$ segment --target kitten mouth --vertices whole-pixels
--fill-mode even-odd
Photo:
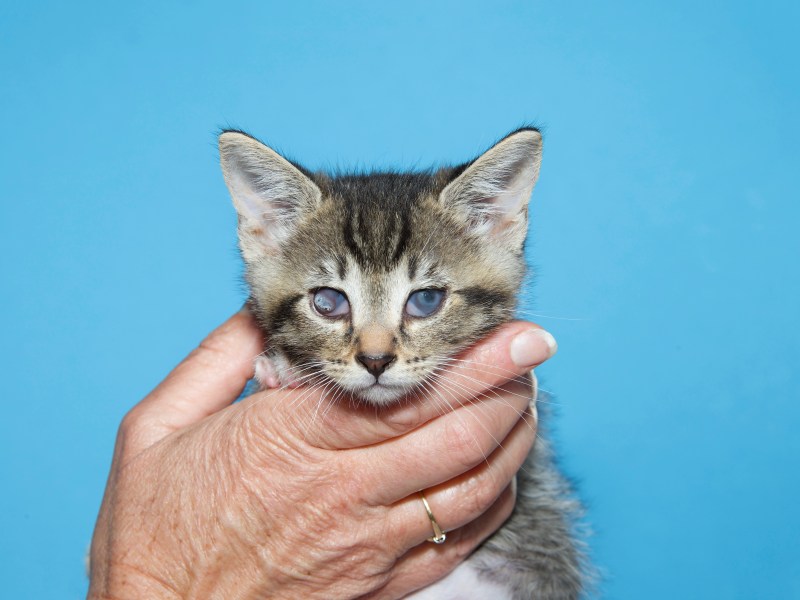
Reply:
[[[366,386],[359,391],[374,389],[399,389],[404,386],[401,386],[383,383],[378,381]]]
[[[377,405],[386,405],[405,396],[408,392],[407,386],[387,384],[376,381],[371,384],[355,390],[351,393],[365,401]]]

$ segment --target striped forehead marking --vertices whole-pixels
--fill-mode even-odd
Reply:
[[[361,268],[388,270],[395,268],[407,250],[412,234],[412,225],[408,210],[382,211],[365,203],[361,204],[350,203],[346,205],[342,235],[345,246]]]

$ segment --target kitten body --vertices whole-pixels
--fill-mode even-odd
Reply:
[[[457,354],[512,317],[525,269],[523,249],[527,228],[528,202],[539,172],[542,138],[535,128],[516,130],[472,162],[428,172],[332,175],[308,172],[241,131],[225,131],[220,137],[220,155],[225,178],[239,216],[239,240],[251,294],[249,302],[270,344],[256,366],[256,377],[264,388],[282,385],[330,385],[332,400],[357,399],[380,407],[415,392],[425,397],[426,384]],[[449,577],[411,596],[417,598],[577,599],[582,588],[581,557],[571,529],[578,507],[552,463],[546,443],[539,438],[518,478],[517,504],[510,520]]]

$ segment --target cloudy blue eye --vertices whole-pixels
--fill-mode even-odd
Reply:
[[[350,306],[347,297],[340,291],[330,288],[319,288],[313,294],[312,302],[315,309],[320,315],[328,317],[341,317],[350,314]]]
[[[414,292],[410,295],[406,304],[405,311],[408,315],[415,317],[426,317],[432,315],[441,305],[445,295],[443,290],[431,289],[422,289]]]

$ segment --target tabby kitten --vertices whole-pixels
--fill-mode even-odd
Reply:
[[[378,406],[391,403],[416,390],[454,355],[513,317],[517,295],[525,270],[523,250],[527,229],[528,202],[540,169],[542,137],[537,129],[523,128],[510,134],[478,158],[463,165],[431,171],[333,175],[309,172],[241,131],[224,131],[219,140],[222,169],[239,217],[239,240],[250,291],[250,304],[270,344],[265,355],[257,360],[256,377],[265,388],[285,385],[322,374],[350,396]],[[413,598],[577,599],[582,589],[581,558],[570,529],[577,507],[551,462],[547,447],[540,438],[518,477],[518,501],[512,518],[445,580],[414,594]]]

